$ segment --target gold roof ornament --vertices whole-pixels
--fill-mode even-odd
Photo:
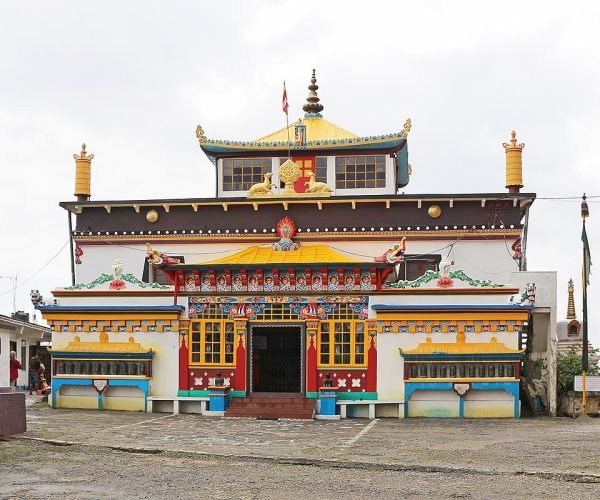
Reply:
[[[294,186],[294,184],[301,176],[301,171],[298,165],[292,160],[288,158],[279,168],[279,177],[285,183],[284,192],[289,195],[289,194],[296,193]]]
[[[315,77],[316,70],[313,68],[311,80],[311,84],[308,86],[309,92],[307,99],[307,103],[303,105],[303,109],[306,113],[305,118],[321,117],[320,112],[324,109],[323,105],[319,103],[320,99],[317,94],[318,86],[316,83],[316,75]]]
[[[207,141],[207,138],[203,129],[201,125],[197,125],[196,132],[196,136],[199,141],[200,145],[201,144]]]
[[[576,315],[574,301],[574,283],[571,278],[568,283],[568,303],[567,314],[566,319],[571,320],[576,319]]]
[[[91,193],[91,161],[94,157],[94,154],[88,154],[86,151],[86,144],[83,142],[80,154],[73,154],[76,163],[75,182],[75,190],[74,194],[77,198],[78,201],[86,201],[90,199]]]
[[[298,198],[331,197],[332,189],[322,182],[315,182],[314,178],[314,174],[308,176],[308,181],[304,183],[307,188],[305,192],[297,192],[294,183],[302,177],[302,173],[299,166],[292,159],[287,159],[279,168],[279,178],[284,184],[284,190],[275,195],[272,191],[273,185],[271,181],[272,173],[268,173],[264,174],[264,180],[251,186],[247,194],[247,198],[266,198],[276,196],[280,198]]]
[[[410,118],[407,118],[400,133],[400,136],[404,138],[408,138],[408,134],[411,130],[412,125],[411,120]]]
[[[517,144],[516,131],[511,131],[511,139],[509,143],[503,143],[506,155],[506,187],[510,193],[518,193],[523,186],[522,165],[522,151],[526,143]]]

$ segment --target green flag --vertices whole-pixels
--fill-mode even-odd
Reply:
[[[585,284],[589,286],[590,282],[589,277],[591,273],[591,263],[592,265],[589,244],[586,231],[585,225],[584,223],[582,233],[582,237],[581,237],[583,244],[584,255],[583,268],[583,279],[585,280]]]

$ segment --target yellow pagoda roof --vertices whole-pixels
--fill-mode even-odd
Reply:
[[[249,265],[274,264],[327,263],[354,263],[361,262],[340,253],[325,245],[303,246],[298,249],[286,251],[275,250],[271,247],[265,247],[253,246],[229,256],[219,259],[207,262],[200,263],[206,265],[238,264]]]
[[[515,354],[523,352],[523,350],[513,349],[506,347],[504,343],[498,342],[496,337],[492,337],[488,343],[479,342],[467,343],[465,340],[465,333],[458,333],[456,339],[456,343],[433,343],[431,337],[426,337],[425,343],[419,343],[417,347],[411,350],[402,350],[402,354],[410,355],[421,354],[433,354],[437,353],[454,354],[499,354],[510,353]]]
[[[67,347],[62,349],[55,349],[56,351],[65,352],[89,352],[112,353],[146,353],[151,352],[151,348],[145,349],[138,343],[135,343],[133,337],[129,337],[129,342],[109,342],[107,334],[104,332],[100,334],[100,342],[81,342],[80,337],[76,336],[73,341],[68,343]]]
[[[354,138],[359,136],[340,127],[323,118],[306,118],[303,120],[298,120],[290,125],[265,136],[256,139],[255,142],[263,143],[283,141],[294,140],[295,130],[296,125],[301,124],[306,126],[306,141],[313,141],[334,140]]]

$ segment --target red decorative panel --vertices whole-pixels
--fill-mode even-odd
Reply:
[[[321,368],[318,370],[317,381],[318,386],[322,387],[327,373],[330,375],[333,385],[339,388],[339,393],[344,392],[354,392],[358,393],[365,392],[375,392],[375,389],[370,388],[375,384],[370,381],[371,376],[375,380],[375,376],[370,367],[365,369],[329,368],[330,369]]]
[[[193,390],[197,391],[202,390],[207,390],[209,385],[214,385],[214,379],[216,376],[217,372],[221,372],[222,377],[225,379],[225,385],[229,385],[235,389],[236,373],[236,367],[218,368],[212,368],[190,367],[188,370],[188,390]]]

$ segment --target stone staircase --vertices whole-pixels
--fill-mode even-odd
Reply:
[[[239,417],[252,418],[275,419],[281,418],[298,419],[314,419],[315,399],[307,399],[303,395],[293,394],[270,393],[266,394],[254,394],[250,397],[238,398],[231,398],[229,407],[225,414],[226,417]]]

